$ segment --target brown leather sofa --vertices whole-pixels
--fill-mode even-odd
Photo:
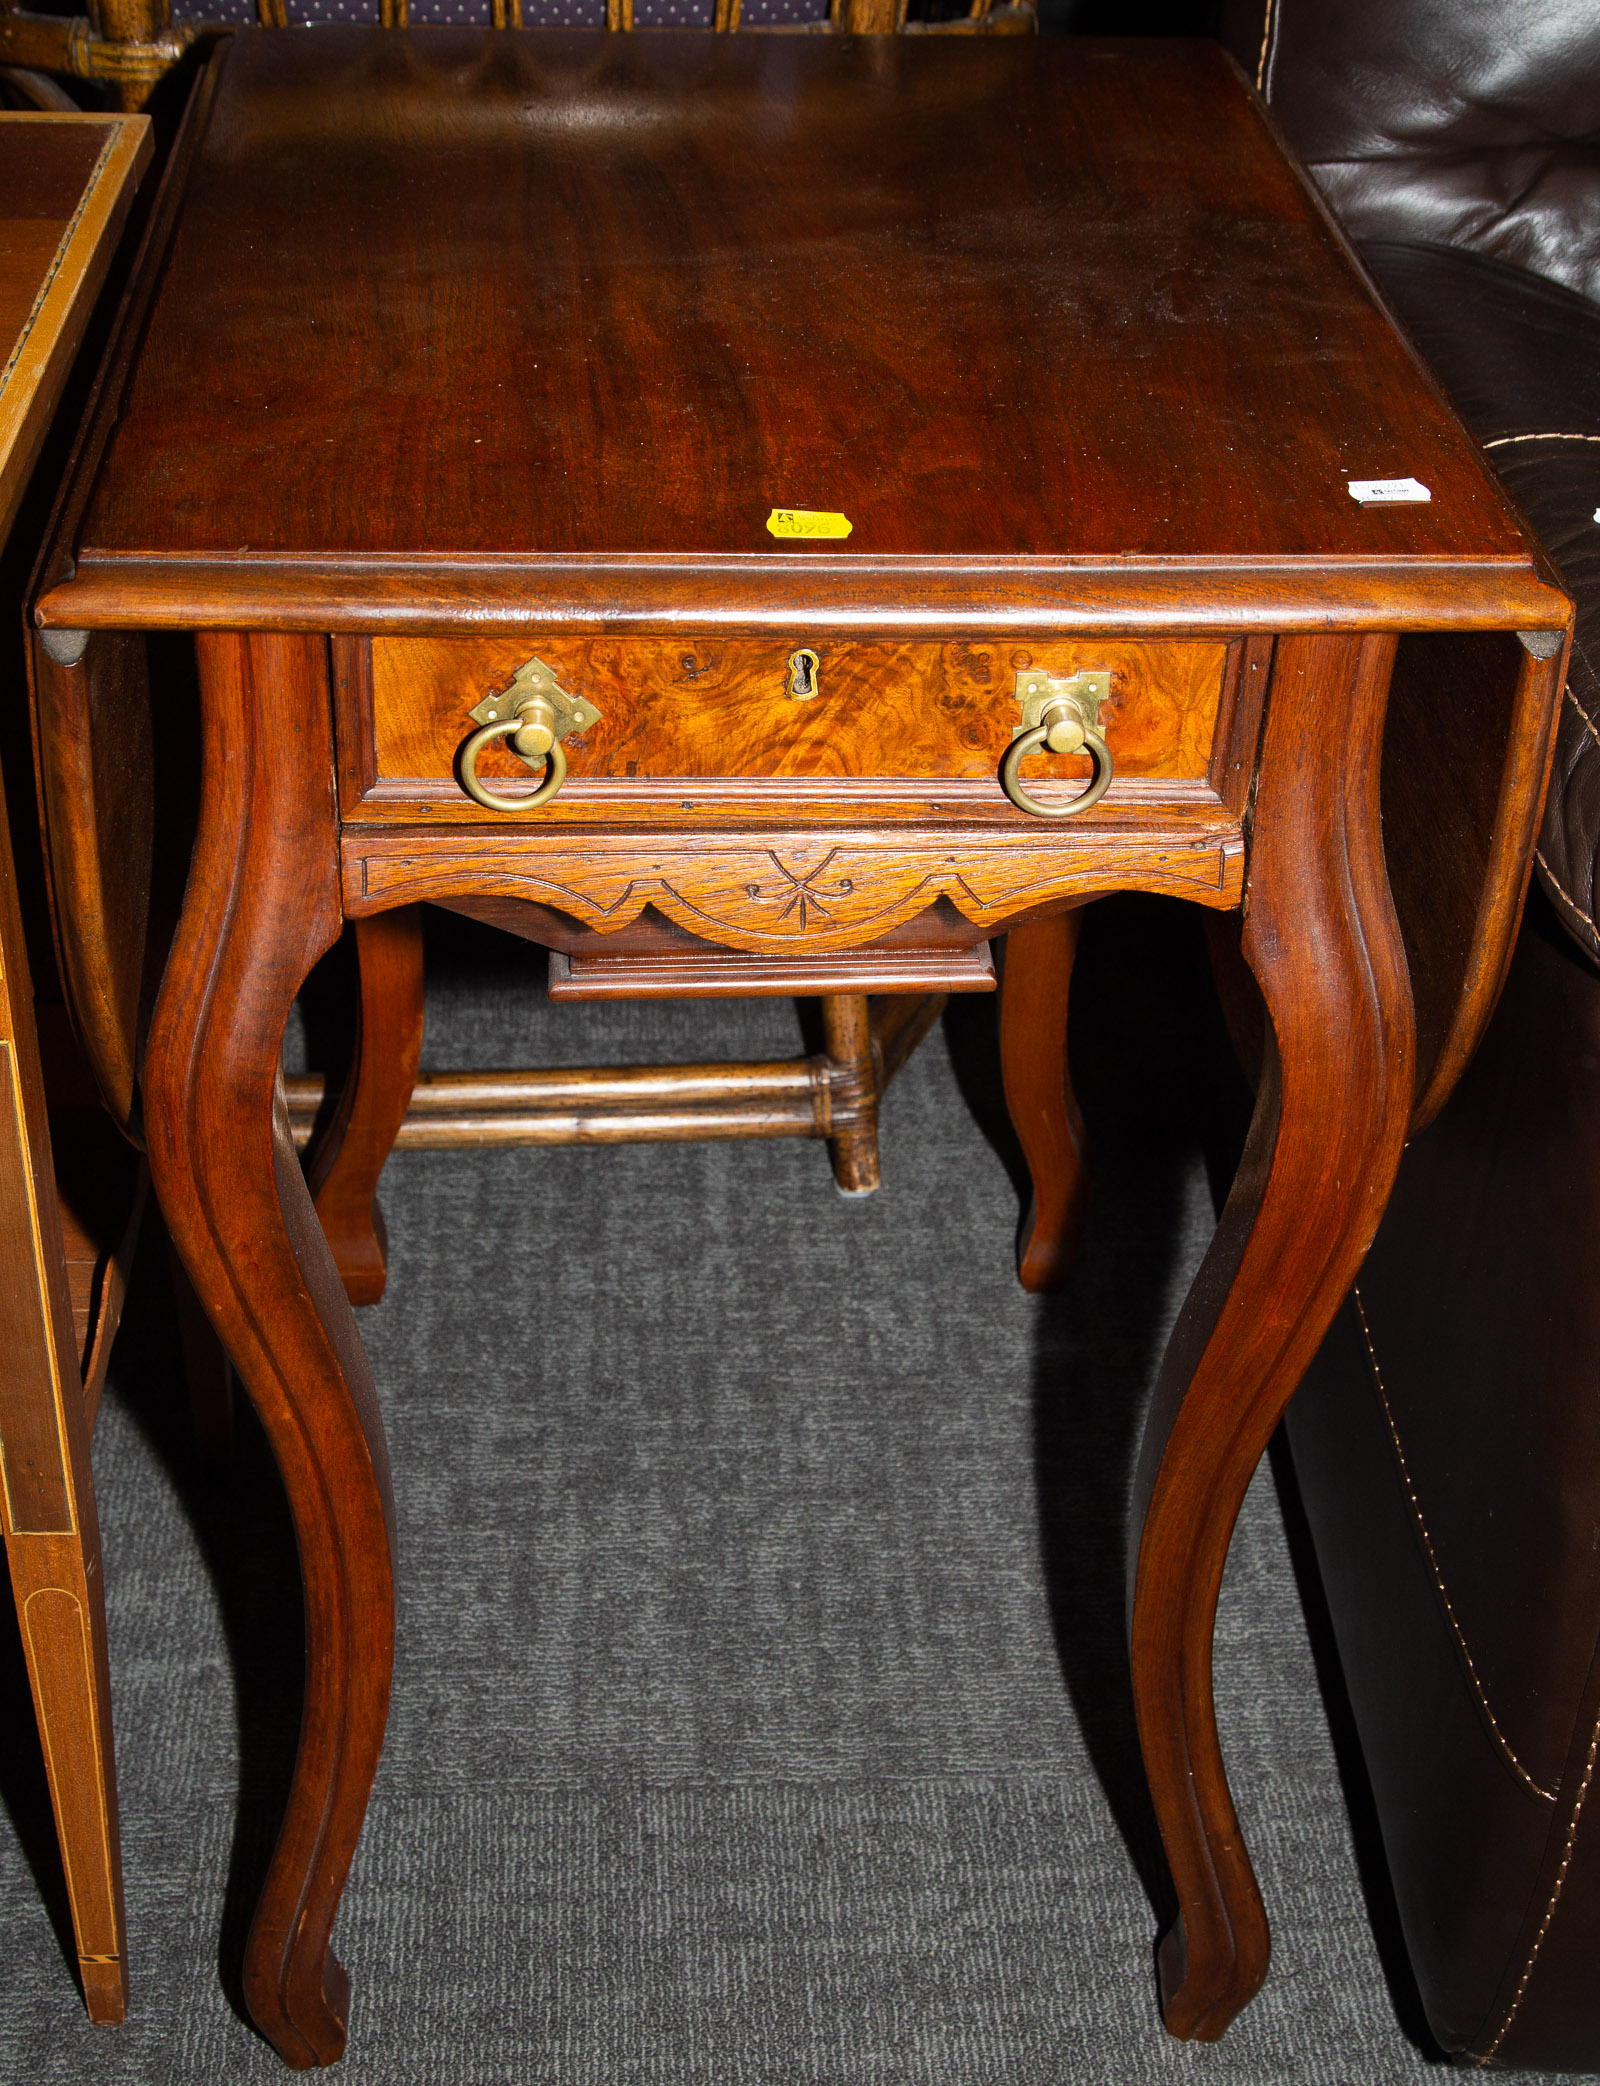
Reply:
[[[1373,1253],[1289,1415],[1292,1451],[1413,1971],[1433,2035],[1447,2051],[1499,2066],[1600,2072],[1600,926],[1600,4],[1575,0],[1228,0],[1222,29],[1421,349],[1543,539],[1578,602],[1578,623],[1533,894],[1510,975],[1485,1045],[1446,1110],[1411,1146]]]

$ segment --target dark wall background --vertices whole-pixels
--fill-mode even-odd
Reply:
[[[1052,32],[1103,35],[1209,35],[1215,32],[1218,9],[1215,0],[1039,0],[1040,27]]]
[[[1117,36],[1153,35],[1210,36],[1217,32],[1222,0],[1036,0],[1041,28],[1047,33]],[[920,20],[948,19],[968,14],[970,0],[911,0],[911,16]],[[82,0],[58,0],[58,4],[80,5]],[[30,4],[48,4],[48,0],[30,0]]]

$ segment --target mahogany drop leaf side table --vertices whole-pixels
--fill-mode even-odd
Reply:
[[[1095,894],[1136,887],[1236,915],[1269,1025],[1248,1152],[1165,1357],[1136,1476],[1127,1611],[1141,1746],[1181,1912],[1158,1958],[1168,2029],[1215,2038],[1266,1974],[1269,1931],[1226,1782],[1211,1698],[1211,1630],[1228,1538],[1249,1476],[1373,1234],[1405,1139],[1457,1077],[1499,987],[1542,793],[1571,609],[1533,544],[1221,50],[1198,42],[325,30],[238,38],[212,63],[165,181],[153,262],[114,352],[35,601],[40,753],[69,972],[109,1089],[140,1094],[153,1178],[171,1230],[274,1446],[299,1534],[309,1658],[298,1765],[246,1955],[248,2005],[291,2066],[331,2062],[344,2046],[348,1987],[329,1940],[384,1735],[393,1642],[393,1511],[380,1412],[356,1328],[296,1160],[277,1067],[290,1002],[341,928],[424,900],[478,911],[616,974],[694,951],[830,980],[960,962],[1011,931],[1011,1042],[1043,1091],[1064,1050],[1065,917]],[[120,810],[95,746],[164,696],[141,662],[151,632],[195,634],[205,783],[190,885],[146,1043],[106,991],[93,911]]]

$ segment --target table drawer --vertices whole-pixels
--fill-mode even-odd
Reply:
[[[1027,668],[1065,675],[1100,669],[1111,677],[1100,719],[1116,765],[1111,795],[1140,780],[1205,781],[1229,657],[1222,642],[1106,643],[1090,639],[989,642],[816,641],[812,696],[794,695],[796,639],[671,637],[441,639],[379,636],[354,647],[340,676],[341,763],[346,816],[492,817],[465,797],[455,772],[476,704],[506,687],[531,656],[543,661],[566,692],[598,710],[600,721],[567,738],[568,781],[540,818],[648,810],[654,797],[678,809],[685,782],[718,803],[755,794],[773,809],[826,799],[832,809],[940,786],[967,808],[992,808],[1012,817],[996,775],[1020,717],[1016,676]],[[1087,757],[1046,755],[1029,762],[1029,787],[1070,797],[1090,770]],[[497,744],[482,755],[479,773],[498,792],[535,786],[529,768]]]

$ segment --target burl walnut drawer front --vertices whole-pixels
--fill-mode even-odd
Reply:
[[[339,705],[344,808],[347,818],[492,819],[466,796],[459,781],[460,751],[476,727],[471,712],[535,658],[600,718],[564,741],[569,773],[561,792],[532,815],[540,821],[646,812],[669,795],[672,810],[809,802],[845,816],[852,801],[882,814],[888,800],[903,799],[908,813],[926,808],[926,784],[942,786],[946,808],[1023,819],[1002,794],[996,774],[1021,718],[1018,673],[1110,675],[1099,719],[1115,765],[1110,802],[1142,783],[1205,783],[1230,651],[1222,642],[1127,643],[1050,639],[981,643],[684,637],[446,639],[383,637],[343,645]],[[1092,772],[1088,756],[1041,754],[1027,763],[1028,788],[1065,801]],[[529,767],[497,743],[483,754],[479,773],[496,791],[511,795],[536,786]],[[700,803],[682,801],[683,783],[695,784]]]

